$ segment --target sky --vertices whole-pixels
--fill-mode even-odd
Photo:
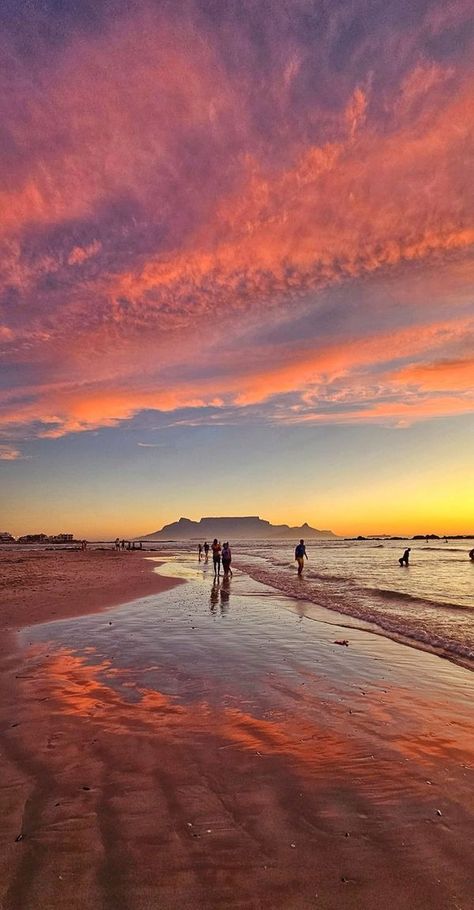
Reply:
[[[1,0],[0,49],[0,528],[15,534],[64,531],[93,538],[149,533],[182,516],[258,514],[271,521],[328,528],[337,533],[466,533],[474,530],[474,328],[473,271],[474,93],[472,9],[468,0],[183,0],[35,0],[28,4]]]

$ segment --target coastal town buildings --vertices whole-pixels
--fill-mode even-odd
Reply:
[[[36,543],[69,543],[74,541],[74,535],[70,533],[62,533],[55,535],[47,535],[43,533],[36,534],[27,534],[19,537],[17,542],[21,544]]]

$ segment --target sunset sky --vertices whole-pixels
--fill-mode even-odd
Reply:
[[[473,291],[474,79],[469,0],[117,0],[2,0],[0,158],[0,529],[14,533],[70,531],[88,537],[140,534],[183,516],[258,514],[273,522],[308,523],[340,533],[461,533],[474,530],[474,314]]]

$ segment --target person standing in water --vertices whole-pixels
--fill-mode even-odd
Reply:
[[[298,575],[302,575],[304,563],[304,558],[308,559],[304,542],[304,539],[300,539],[299,543],[295,549],[295,559],[298,564]]]
[[[208,560],[209,549],[209,545],[206,540],[204,544],[205,561],[207,562]]]
[[[215,537],[212,545],[212,549],[214,570],[214,576],[218,578],[220,574],[221,554],[221,545]]]
[[[404,566],[402,565],[408,566],[409,564],[409,556],[411,549],[412,548],[407,548],[404,552],[403,556],[399,558],[399,562],[400,566]]]
[[[199,543],[198,548],[198,559],[200,563],[202,556],[202,552],[203,548],[201,544],[202,543]]]
[[[230,547],[229,542],[225,542],[223,546],[222,553],[222,562],[224,577],[232,576],[231,563],[232,556]]]
[[[471,549],[469,553],[469,557],[471,561],[474,561],[474,548],[472,549]]]

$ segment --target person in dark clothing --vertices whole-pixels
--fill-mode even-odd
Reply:
[[[304,539],[300,539],[299,543],[295,549],[295,559],[298,564],[298,575],[302,575],[304,563],[304,558],[308,559],[304,542]]]
[[[207,562],[208,560],[209,549],[209,545],[206,540],[204,544],[205,561]]]
[[[407,548],[404,552],[403,556],[399,558],[399,562],[400,566],[404,566],[402,565],[408,566],[409,564],[409,556],[411,549],[412,548]]]
[[[198,561],[200,562],[202,558],[202,552],[203,548],[201,544],[199,542],[198,549]]]

